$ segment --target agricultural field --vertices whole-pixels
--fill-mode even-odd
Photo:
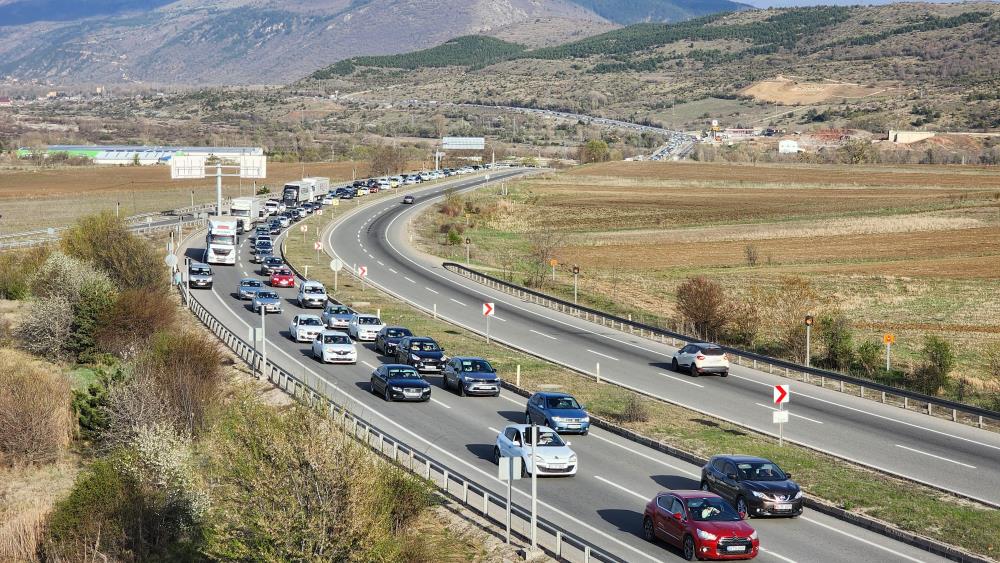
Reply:
[[[951,343],[958,359],[951,379],[963,383],[944,392],[958,395],[998,384],[988,378],[983,352],[1000,341],[1000,170],[969,167],[857,167],[614,162],[536,176],[506,187],[506,198],[498,186],[430,208],[420,219],[417,243],[427,252],[465,262],[464,238],[472,239],[471,261],[520,283],[531,281],[549,291],[572,297],[571,264],[580,265],[580,298],[594,305],[678,329],[675,297],[678,284],[700,274],[722,285],[736,303],[795,286],[808,296],[806,308],[818,315],[839,315],[851,320],[855,342],[880,341],[883,332],[893,332],[898,342],[892,353],[901,366],[914,360],[926,334],[935,334]],[[764,316],[757,349],[781,355],[780,338]],[[555,281],[547,263],[556,258]]]
[[[91,166],[35,167],[27,166],[0,170],[0,235],[29,230],[69,224],[79,217],[104,210],[114,210],[117,202],[123,215],[130,215],[167,210],[214,201],[216,196],[214,179],[183,181],[171,181],[169,168],[165,166]],[[351,179],[355,171],[360,176],[367,172],[368,164],[356,162],[331,163],[268,163],[268,179],[256,181],[258,186],[266,185],[275,193],[284,182],[307,176],[325,176],[334,181]],[[225,178],[223,182],[223,197],[252,196],[254,181]]]

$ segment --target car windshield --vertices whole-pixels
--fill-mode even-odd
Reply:
[[[578,402],[572,397],[549,397],[546,402],[547,408],[554,409],[579,409],[581,408]]]
[[[347,335],[339,334],[335,334],[331,335],[327,335],[323,337],[324,344],[350,344],[350,339]]]
[[[388,369],[388,374],[389,378],[394,379],[422,379],[417,371],[413,369],[397,368]]]
[[[269,251],[273,249],[273,247],[270,241],[258,241],[256,244],[256,248],[260,250],[267,250]]]
[[[494,371],[488,362],[481,360],[461,360],[461,367],[463,372],[481,372],[490,373]]]
[[[321,294],[325,293],[324,288],[315,286],[306,286],[303,291],[308,294]]]
[[[557,433],[551,431],[539,429],[538,436],[538,443],[540,447],[559,447],[565,445]],[[529,428],[524,431],[525,437],[525,444],[532,444],[532,432]]]
[[[280,266],[284,263],[283,262],[280,258],[274,257],[269,257],[265,259],[265,263],[270,266]]]
[[[741,480],[758,481],[782,481],[787,479],[783,472],[774,464],[770,462],[763,461],[759,462],[743,462],[736,464]]]
[[[291,276],[291,271],[287,269],[279,269],[275,271],[275,275],[287,276]]]
[[[364,325],[378,325],[382,323],[378,317],[373,317],[363,316],[358,318],[357,324]]]
[[[415,351],[438,351],[439,349],[438,345],[432,341],[416,341],[411,344],[411,349]]]
[[[328,311],[331,314],[350,314],[351,312],[349,308],[342,306],[331,307]]]
[[[219,235],[209,235],[209,244],[231,245],[235,244],[235,235]]]
[[[708,497],[704,498],[692,498],[685,500],[692,519],[696,521],[739,521],[741,516],[727,503],[723,499],[716,497]]]
[[[271,291],[260,291],[256,294],[258,299],[277,299],[278,297],[276,293]]]
[[[403,337],[413,335],[408,329],[402,328],[397,329],[387,329],[387,337]]]
[[[323,326],[322,322],[319,318],[315,317],[304,317],[300,319],[300,325],[313,326]]]
[[[207,267],[191,267],[189,272],[195,275],[211,275],[211,270]]]
[[[245,287],[262,287],[262,283],[258,280],[252,279],[248,280],[244,280],[241,284]]]

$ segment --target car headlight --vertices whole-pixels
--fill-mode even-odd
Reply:
[[[389,388],[393,391],[400,392],[403,390],[400,387],[392,386]]]
[[[420,357],[414,354],[411,354],[411,359],[414,361],[420,361]]]
[[[586,416],[581,419],[582,424],[583,423],[589,423],[590,421],[590,417],[588,416]]]
[[[701,529],[697,529],[696,532],[698,537],[703,540],[712,541],[717,539],[716,535]]]
[[[577,463],[577,459],[578,461],[577,455],[573,454],[575,455],[571,455],[569,459],[569,462],[574,464]]]
[[[797,491],[793,498],[795,499],[799,499],[802,498],[803,495],[801,490]]]
[[[766,494],[755,491],[751,491],[752,495],[758,498],[764,499],[768,498]]]
[[[558,422],[562,422],[564,419],[564,417],[554,416],[550,418],[552,419],[551,420]]]
[[[754,530],[749,537],[750,540],[756,540],[758,539],[758,535],[756,530]]]

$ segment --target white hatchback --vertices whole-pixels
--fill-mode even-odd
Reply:
[[[578,467],[578,459],[569,442],[564,442],[557,432],[548,427],[537,426],[538,448],[532,448],[531,426],[524,424],[510,424],[497,437],[494,452],[494,462],[500,463],[500,457],[518,457],[522,459],[522,473],[527,476],[536,470],[531,458],[536,457],[537,467],[537,475],[571,476],[576,474]]]
[[[378,316],[367,314],[357,313],[353,315],[348,323],[348,333],[357,340],[362,341],[374,341],[379,333],[385,325]]]
[[[291,339],[297,342],[308,342],[314,340],[318,334],[322,332],[325,328],[323,321],[318,315],[308,314],[302,314],[294,316],[289,326],[289,335]]]

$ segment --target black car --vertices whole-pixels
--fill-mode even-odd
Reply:
[[[344,200],[348,200],[353,199],[357,191],[351,190],[342,193],[340,197],[340,199]]]
[[[387,401],[401,400],[426,402],[431,398],[431,386],[419,373],[414,367],[408,365],[392,364],[383,364],[372,372],[370,380],[370,391],[375,394],[380,395]]]
[[[257,227],[251,234],[250,237],[250,242],[256,242],[257,238],[262,235],[266,236],[270,235],[269,229],[265,226],[262,225]]]
[[[358,188],[366,186],[366,182],[362,180],[357,180],[352,183],[351,188],[352,186],[355,190]]]
[[[454,388],[460,396],[471,395],[477,395],[498,397],[500,393],[501,383],[494,369],[486,359],[474,357],[456,357],[448,360],[445,365],[442,375],[444,387],[448,389]]]
[[[271,221],[268,225],[269,231],[271,235],[277,235],[281,233],[281,226],[280,222],[276,221]]]
[[[413,366],[419,371],[441,371],[444,363],[447,359],[442,348],[431,337],[423,337],[409,336],[401,339],[397,345],[395,356],[397,363]]]
[[[763,458],[749,456],[721,455],[712,458],[702,469],[701,489],[716,493],[731,503],[739,513],[749,516],[799,516],[803,510],[802,492],[798,484],[791,480],[791,474],[783,472],[774,462]]]
[[[413,336],[412,332],[407,328],[398,326],[384,326],[376,336],[375,343],[375,348],[376,352],[388,356],[394,356],[396,352],[396,346],[402,338],[409,336]]]
[[[268,277],[275,271],[282,268],[284,266],[284,262],[280,257],[274,256],[266,256],[261,262],[260,274]]]

